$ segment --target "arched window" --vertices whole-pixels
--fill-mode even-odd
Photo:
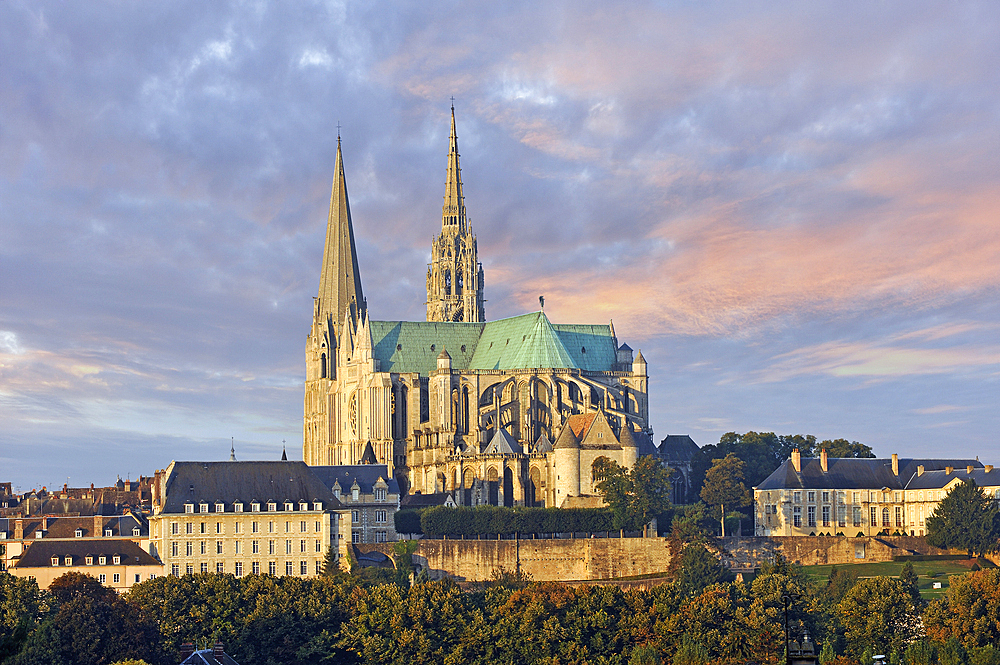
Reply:
[[[462,393],[463,396],[462,401],[462,427],[463,433],[468,434],[470,429],[470,399],[468,386],[464,386]]]
[[[452,283],[450,270],[446,270],[444,276],[445,294],[450,296],[451,292],[451,287]]]
[[[321,378],[327,378],[327,357],[324,352],[321,356]]]

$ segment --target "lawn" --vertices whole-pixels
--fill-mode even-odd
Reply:
[[[948,576],[964,574],[970,571],[969,561],[941,560],[939,561],[912,561],[914,570],[918,577],[918,584],[922,597],[926,600],[936,599],[944,596],[948,587]],[[852,570],[860,577],[870,577],[883,576],[898,577],[906,562],[900,561],[892,562],[838,565],[838,569]],[[812,581],[822,583],[826,581],[833,566],[829,565],[805,566],[803,568]],[[931,588],[935,582],[941,582],[942,589]]]

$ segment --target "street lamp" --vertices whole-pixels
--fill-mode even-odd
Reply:
[[[792,601],[797,600],[802,597],[798,594],[787,593],[781,596],[784,604],[784,635],[785,639],[786,665],[791,665],[791,653],[789,647],[790,643],[790,639],[789,635],[790,631],[789,622],[789,608]]]

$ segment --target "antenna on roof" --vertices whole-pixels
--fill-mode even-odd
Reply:
[[[282,442],[283,446],[282,452],[281,461],[287,461],[287,457],[285,449],[285,441],[283,438]]]
[[[231,437],[231,452],[230,461],[236,461],[234,446],[234,437]]]
[[[544,296],[542,295],[539,296],[540,309],[543,311],[544,309]]]

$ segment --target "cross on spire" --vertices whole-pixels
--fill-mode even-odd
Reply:
[[[454,110],[454,105],[455,97],[453,96],[450,97],[451,103],[451,108],[453,112]]]

